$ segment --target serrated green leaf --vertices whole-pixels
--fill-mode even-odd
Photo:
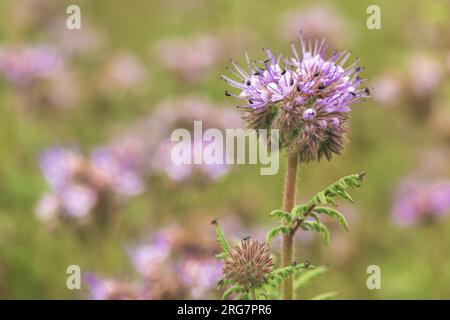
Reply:
[[[221,259],[224,259],[228,253],[229,249],[229,246],[224,234],[217,221],[214,221],[214,226],[216,235],[216,239],[220,246],[222,251],[217,255],[216,256]]]
[[[308,268],[313,268],[313,266],[309,265],[308,267],[303,263],[299,264],[297,264],[285,267],[282,267],[272,271],[270,275],[267,277],[266,282],[270,287],[276,288],[287,278],[294,273],[302,270]]]
[[[353,200],[346,190],[350,188],[356,188],[361,185],[364,174],[353,174],[355,175],[346,176],[340,179],[336,182],[326,188],[322,191],[316,194],[312,199],[310,203],[313,205],[322,205],[331,204],[337,206],[332,198],[338,196],[348,201],[353,202]]]
[[[290,231],[289,227],[285,226],[279,226],[270,230],[267,234],[266,239],[266,241],[270,247],[273,240],[273,239],[281,233],[283,233],[288,234]]]
[[[296,290],[303,287],[315,278],[323,274],[328,271],[328,268],[324,266],[321,266],[314,269],[306,271],[303,273],[301,273],[295,281],[294,286],[295,290]]]
[[[325,241],[329,246],[330,244],[330,234],[328,228],[322,223],[316,221],[306,220],[302,223],[302,226],[301,226],[303,230],[309,230],[317,232]]]
[[[303,218],[305,213],[311,205],[309,204],[302,204],[304,205],[299,205],[294,207],[291,212],[292,218],[293,220],[299,218]]]
[[[238,286],[233,286],[229,288],[223,293],[221,299],[224,300],[230,296],[230,295],[234,293],[245,292],[242,287]]]
[[[345,217],[342,213],[335,209],[327,207],[315,207],[314,209],[314,213],[325,214],[330,217],[330,218],[335,219],[343,226],[345,230],[349,230],[347,221]]]
[[[284,219],[288,222],[290,222],[292,220],[291,213],[281,210],[273,210],[270,214],[270,216],[274,217],[278,217],[279,218]]]
[[[230,281],[225,279],[220,279],[222,280],[219,280],[217,284],[218,288],[219,289],[223,288],[225,286],[230,285]]]

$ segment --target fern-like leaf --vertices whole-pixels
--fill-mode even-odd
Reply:
[[[290,228],[286,226],[279,226],[270,230],[267,234],[266,239],[266,241],[270,247],[273,240],[273,239],[281,233],[285,233],[286,234],[290,232]]]
[[[285,267],[279,268],[271,272],[266,281],[268,285],[272,286],[273,287],[278,287],[283,281],[284,280],[294,273],[302,270],[308,268],[312,268],[314,267],[308,264],[307,266],[303,263],[300,264],[297,264]]]
[[[343,228],[347,231],[349,230],[347,221],[345,217],[342,213],[335,209],[327,207],[315,207],[313,211],[315,213],[321,214],[325,214],[330,217],[330,218],[335,219],[341,224]]]
[[[311,205],[319,206],[320,205],[326,205],[330,204],[335,206],[336,205],[333,199],[335,197],[340,197],[348,201],[353,202],[352,197],[348,194],[346,190],[350,188],[355,188],[360,187],[363,180],[365,176],[365,172],[361,174],[355,174],[343,177],[336,182],[329,186],[324,190],[318,193],[313,197],[311,201]]]
[[[291,212],[292,220],[299,219],[303,218],[305,214],[311,205],[309,204],[302,204],[304,205],[299,205],[294,207]]]
[[[323,223],[316,221],[309,220],[305,220],[300,227],[304,230],[308,230],[317,232],[325,241],[329,246],[330,244],[330,234],[328,229]]]
[[[223,294],[221,298],[223,300],[227,299],[231,294],[236,293],[245,293],[245,291],[242,287],[238,286],[233,286],[229,288],[223,293]]]
[[[272,217],[277,217],[286,220],[286,222],[290,222],[292,220],[291,213],[281,210],[275,210],[270,213],[271,218]]]
[[[312,280],[328,271],[328,268],[324,266],[321,266],[314,269],[310,270],[309,270],[303,273],[301,273],[295,281],[294,286],[295,290],[297,290],[303,287],[309,283]]]
[[[227,255],[229,250],[229,246],[224,234],[217,221],[215,219],[212,223],[214,226],[216,235],[216,239],[220,246],[222,251],[218,254],[215,256],[220,259],[225,259]]]

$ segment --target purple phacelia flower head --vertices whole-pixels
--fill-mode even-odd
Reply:
[[[88,287],[90,299],[95,300],[137,300],[141,299],[140,293],[134,285],[124,282],[122,283],[112,279],[104,279],[99,277],[91,273],[85,274],[84,280]]]
[[[266,49],[267,59],[259,62],[250,61],[247,56],[248,71],[244,69],[231,60],[234,70],[228,70],[238,79],[234,80],[226,76],[222,76],[226,82],[241,92],[235,94],[225,90],[225,95],[235,97],[245,101],[242,107],[246,110],[243,116],[244,122],[248,128],[261,129],[280,129],[281,146],[286,148],[290,154],[297,153],[301,162],[320,160],[324,155],[329,161],[334,153],[340,154],[345,144],[348,131],[348,115],[352,104],[361,100],[369,95],[369,90],[361,85],[365,81],[358,76],[362,70],[358,65],[358,59],[348,67],[343,67],[350,56],[349,52],[335,52],[328,56],[325,41],[313,40],[305,41],[302,35],[300,53],[293,44],[291,56],[282,61],[281,54],[277,57],[268,49]]]
[[[403,226],[413,224],[417,222],[422,222],[434,220],[436,218],[444,215],[450,213],[450,182],[428,183],[418,183],[414,181],[406,181],[400,185],[397,191],[392,212],[394,219],[396,223]]]
[[[145,187],[143,179],[138,169],[139,165],[136,160],[137,156],[132,150],[123,150],[108,147],[95,149],[91,157],[92,162],[96,169],[104,175],[105,179],[113,190],[118,194],[126,197],[133,196],[140,194],[144,191]]]
[[[187,258],[182,260],[177,269],[177,273],[180,281],[188,290],[192,298],[197,299],[204,297],[216,287],[218,282],[222,276],[222,265],[217,259],[209,258],[200,259],[198,258],[191,258]]]
[[[45,150],[40,157],[40,164],[41,170],[49,185],[50,191],[43,195],[36,208],[36,213],[39,219],[53,226],[60,216],[75,220],[81,223],[88,222],[92,213],[103,204],[114,201],[118,198],[123,199],[140,194],[144,191],[145,185],[139,169],[139,160],[133,150],[106,147],[96,149],[90,158],[86,157],[77,150],[59,147],[55,147]]]
[[[162,265],[169,257],[171,249],[167,238],[162,235],[154,237],[154,241],[150,244],[141,245],[133,248],[129,250],[130,259],[136,271],[137,271],[142,277],[152,279],[154,274],[158,274],[158,270],[161,269]]]
[[[18,47],[14,48],[6,48],[0,49],[0,70],[8,81],[15,85],[27,85],[30,81],[51,71],[56,67],[59,57],[55,51],[49,48],[43,47]]]

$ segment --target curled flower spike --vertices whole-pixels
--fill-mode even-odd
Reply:
[[[265,281],[267,277],[271,272],[273,268],[273,260],[270,254],[270,249],[266,243],[259,241],[255,241],[248,238],[241,241],[240,244],[233,247],[229,251],[228,256],[224,263],[223,272],[225,278],[235,285],[239,285],[245,289],[252,289],[260,287]]]
[[[292,54],[281,62],[281,55],[276,58],[270,50],[266,48],[267,60],[258,63],[250,61],[247,56],[248,72],[231,60],[234,70],[230,70],[240,81],[236,81],[223,75],[223,79],[230,85],[240,90],[240,94],[234,94],[226,91],[226,95],[246,100],[243,106],[246,110],[243,116],[247,128],[260,129],[280,129],[281,146],[286,148],[290,154],[297,153],[301,162],[308,162],[320,160],[324,155],[329,161],[334,153],[340,154],[346,142],[346,136],[349,130],[347,123],[351,105],[370,95],[369,90],[361,85],[365,80],[358,77],[362,70],[358,65],[359,59],[347,67],[343,67],[352,53],[345,51],[340,53],[334,52],[328,58],[326,53],[328,48],[323,39],[320,43],[318,39],[306,41],[302,35],[299,50],[292,44]]]

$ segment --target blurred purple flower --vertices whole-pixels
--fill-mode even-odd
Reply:
[[[417,96],[422,97],[427,97],[431,95],[437,91],[442,83],[444,76],[443,68],[438,60],[433,58],[430,56],[421,53],[417,53],[411,57],[408,67],[409,75],[409,84],[411,89]]]
[[[195,82],[204,78],[221,56],[221,44],[216,38],[209,36],[198,36],[189,38],[180,38],[166,39],[159,42],[156,47],[156,53],[161,64],[169,70],[179,75],[185,80],[191,82]]]
[[[178,276],[185,287],[189,288],[190,295],[195,299],[199,299],[206,296],[207,293],[216,288],[218,282],[222,276],[222,265],[220,261],[211,257],[211,258],[200,259],[196,258],[187,258],[182,260],[177,269]]]
[[[375,101],[380,104],[384,106],[390,106],[396,104],[400,100],[403,88],[403,83],[399,76],[389,73],[385,73],[380,76],[373,81],[373,85],[372,96]]]
[[[299,10],[288,12],[282,16],[280,26],[280,34],[284,36],[286,40],[296,37],[300,31],[309,37],[316,38],[325,38],[332,39],[341,45],[347,45],[351,34],[349,27],[346,22],[334,6],[321,4],[319,5],[315,5]]]
[[[152,243],[138,246],[130,249],[128,251],[131,261],[136,271],[142,276],[146,278],[151,278],[152,273],[156,270],[158,270],[165,261],[169,257],[171,248],[167,238],[165,236],[162,232],[153,237]]]
[[[236,128],[240,127],[241,121],[238,113],[227,109],[223,109],[209,101],[205,99],[196,97],[188,97],[180,99],[172,99],[162,103],[152,115],[149,125],[149,132],[157,132],[149,135],[152,136],[155,142],[149,155],[150,161],[150,170],[153,172],[161,172],[165,174],[172,180],[176,182],[180,182],[185,181],[194,175],[199,174],[207,180],[217,180],[229,172],[231,166],[224,164],[207,164],[203,162],[202,164],[174,164],[171,159],[172,147],[176,144],[168,139],[174,129],[184,128],[192,132],[194,121],[199,120],[203,121],[203,130],[210,128],[216,128],[220,130],[224,130],[228,128]],[[191,155],[192,157],[195,145],[199,143],[204,147],[212,142],[199,141],[195,141],[193,137],[191,141],[183,141],[179,143],[187,143],[186,148],[192,150]]]
[[[40,156],[40,167],[43,174],[53,189],[61,188],[68,184],[70,178],[75,168],[81,160],[81,155],[77,152],[71,149],[68,149],[57,147],[46,149]]]
[[[127,283],[120,283],[112,279],[103,279],[91,273],[89,273],[84,276],[84,281],[88,286],[90,299],[95,300],[137,300],[142,298],[139,292],[136,287]]]
[[[401,184],[396,192],[393,210],[393,216],[396,222],[400,225],[410,225],[418,221],[426,221],[442,215],[450,213],[450,182],[430,183],[425,184],[408,180]]]
[[[113,201],[108,197],[104,197],[105,193],[111,193],[122,197],[129,197],[137,195],[143,192],[146,187],[138,169],[138,160],[133,153],[126,149],[99,148],[93,152],[91,159],[86,158],[74,149],[67,149],[59,147],[46,149],[40,156],[40,166],[43,174],[49,184],[51,191],[43,195],[36,208],[36,216],[45,223],[53,224],[55,219],[59,216],[66,216],[73,219],[86,222],[86,218],[92,213],[94,208],[102,201]]]
[[[122,150],[123,152],[119,150],[111,148],[99,148],[94,151],[91,157],[93,165],[101,172],[104,174],[111,187],[119,194],[126,196],[132,196],[140,194],[144,191],[145,187],[143,180],[137,169],[137,156],[131,150]]]
[[[0,49],[0,72],[2,72],[7,80],[16,85],[26,85],[36,78],[47,74],[55,68],[58,62],[59,58],[58,54],[53,50],[47,47],[13,47],[9,48]]]
[[[176,142],[179,143],[187,143],[186,148],[191,150],[191,164],[174,164],[171,158],[171,152],[175,142],[168,140],[166,140],[159,145],[155,150],[152,165],[154,170],[163,172],[174,181],[179,182],[183,181],[191,177],[191,175],[197,173],[205,176],[212,180],[217,180],[226,174],[230,170],[230,166],[225,163],[225,157],[221,164],[209,164],[205,163],[199,164],[194,164],[194,150],[197,143],[203,144],[203,148],[212,142],[207,143],[200,141],[188,141]]]
[[[108,64],[100,84],[101,89],[106,92],[114,92],[118,90],[129,91],[141,87],[147,79],[145,68],[133,54],[129,53],[122,53],[114,56]]]
[[[97,202],[97,196],[96,191],[91,188],[85,186],[79,185],[71,185],[59,191],[59,196],[66,215],[73,218],[78,219],[85,217],[89,214],[96,204]]]

